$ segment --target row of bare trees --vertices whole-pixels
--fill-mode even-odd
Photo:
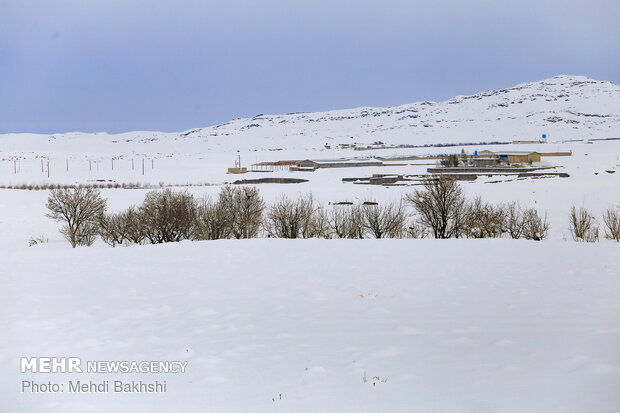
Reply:
[[[207,198],[197,201],[193,195],[168,189],[148,192],[141,205],[129,207],[121,212],[106,214],[106,201],[102,198],[98,189],[86,187],[54,189],[50,191],[47,203],[47,216],[62,223],[61,232],[74,248],[79,245],[92,245],[98,235],[109,245],[126,244],[161,243],[188,240],[230,238],[252,238],[258,236],[262,223],[262,216],[265,204],[256,188],[227,186],[222,189],[216,201]]]
[[[575,241],[582,242],[597,242],[601,234],[600,227],[598,220],[590,211],[583,207],[579,207],[573,206],[569,215],[569,229],[572,237]],[[604,226],[603,234],[605,238],[620,242],[620,208],[616,207],[609,207],[603,214],[602,219]]]
[[[479,196],[469,201],[456,180],[440,178],[426,181],[422,188],[406,196],[407,201],[412,204],[417,216],[417,220],[410,229],[410,235],[425,236],[427,231],[435,238],[459,238],[463,237],[474,238],[496,238],[506,236],[515,239],[523,238],[538,241],[547,237],[549,226],[546,215],[541,216],[535,208],[524,208],[517,202],[495,205],[484,202]]]
[[[257,189],[249,187],[234,187],[226,186],[220,192],[217,199],[204,198],[197,201],[193,195],[168,189],[149,192],[140,206],[133,206],[121,212],[110,214],[103,213],[99,217],[99,235],[109,245],[177,242],[183,240],[209,240],[227,238],[253,238],[258,236],[262,225],[262,218],[265,204]]]
[[[261,236],[284,238],[488,238],[508,237],[515,239],[542,240],[548,235],[549,227],[546,214],[541,216],[536,209],[521,206],[518,202],[496,205],[485,202],[479,197],[469,200],[456,180],[442,178],[425,181],[421,188],[408,195],[401,201],[384,203],[366,202],[361,205],[334,205],[326,207],[317,201],[309,194],[291,198],[285,195],[271,205],[267,205],[256,187],[238,186],[224,186],[214,200],[208,197],[198,199],[186,192],[167,189],[148,192],[142,204],[114,213],[106,213],[106,203],[96,188],[53,189],[48,198],[48,216],[64,224],[60,231],[72,245],[91,245],[98,236],[111,246],[117,245],[176,242],[183,240],[208,240],[232,238],[253,238]],[[576,240],[590,241],[598,239],[598,226],[589,211],[573,209],[571,216],[571,232]],[[620,212],[611,208],[604,216],[608,237],[620,241]],[[413,215],[410,210],[408,205],[413,206]]]

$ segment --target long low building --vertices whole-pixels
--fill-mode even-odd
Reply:
[[[297,162],[296,169],[301,170],[315,170],[321,168],[332,168],[355,167],[378,166],[382,166],[384,162],[373,158],[341,158],[337,159],[311,160],[304,160]]]

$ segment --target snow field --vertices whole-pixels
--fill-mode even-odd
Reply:
[[[111,248],[98,241],[92,248],[71,248],[58,232],[59,224],[45,217],[46,191],[0,189],[0,412],[334,412],[373,412],[616,413],[620,404],[620,248],[608,239],[592,245],[573,243],[567,230],[570,205],[585,206],[599,218],[606,207],[620,204],[620,141],[562,142],[558,139],[617,136],[617,114],[610,111],[617,97],[617,86],[584,78],[562,77],[440,103],[407,105],[370,117],[375,108],[240,120],[187,135],[135,132],[120,135],[63,134],[51,137],[18,134],[0,136],[0,185],[107,182],[138,183],[143,186],[201,184],[176,188],[198,196],[216,196],[224,182],[264,177],[292,177],[310,180],[300,185],[258,185],[268,204],[282,197],[310,193],[323,204],[340,201],[396,201],[416,188],[342,184],[341,178],[382,174],[423,174],[430,165],[414,165],[226,175],[239,153],[244,166],[257,162],[296,159],[439,154],[494,150],[572,151],[573,156],[542,159],[571,178],[525,179],[486,177],[461,184],[467,195],[495,203],[515,201],[547,213],[552,229],[544,242],[502,239],[472,240],[224,240]],[[189,371],[181,375],[54,375],[18,373],[20,356],[73,356],[88,360],[185,360]],[[167,381],[167,394],[20,394],[20,381],[141,379]],[[325,142],[339,143],[357,130],[361,140],[410,143],[532,139],[544,128],[557,142],[532,145],[398,149],[363,151],[320,149]],[[102,189],[111,213],[141,202],[149,189]],[[416,123],[435,121],[429,129],[391,123],[394,112],[420,110]],[[552,115],[583,122],[579,125],[558,121],[551,128],[543,119]],[[50,242],[28,248],[28,239],[43,235]],[[50,178],[41,168],[41,159],[50,159]],[[552,100],[568,92],[571,102]],[[249,121],[263,126],[248,128]],[[528,99],[522,107],[516,98]]]
[[[111,411],[324,412],[402,411],[447,412],[616,412],[620,401],[616,386],[620,381],[620,277],[620,254],[616,245],[500,240],[293,240],[256,239],[193,242],[126,248],[80,248],[73,250],[51,243],[14,251],[3,258],[0,323],[4,338],[0,347],[2,411],[107,412]],[[112,394],[19,394],[19,380],[113,380],[118,376],[19,374],[19,357],[36,355],[78,356],[86,360],[188,360],[188,372],[182,375],[149,375],[122,379],[167,380],[167,394],[116,395]]]

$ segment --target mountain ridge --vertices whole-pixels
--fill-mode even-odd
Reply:
[[[544,132],[553,140],[620,137],[620,86],[608,81],[595,80],[585,76],[559,75],[538,81],[521,83],[509,88],[483,91],[472,95],[458,95],[444,101],[423,101],[389,107],[363,107],[316,112],[300,112],[270,115],[262,114],[247,118],[237,118],[221,124],[173,133],[164,132],[136,131],[117,134],[75,132],[45,135],[35,134],[0,134],[0,150],[5,146],[17,150],[19,137],[34,143],[44,137],[49,145],[79,141],[82,147],[87,139],[112,148],[138,143],[153,146],[170,146],[186,150],[198,149],[239,150],[262,148],[317,148],[327,144],[351,143],[366,144],[378,141],[394,144],[420,144],[501,141],[536,139]]]

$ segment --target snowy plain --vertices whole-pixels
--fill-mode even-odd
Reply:
[[[12,412],[212,411],[217,412],[359,412],[384,411],[407,412],[618,412],[620,366],[619,246],[612,244],[589,245],[560,242],[429,240],[258,240],[189,242],[154,246],[73,250],[50,245],[15,251],[4,259],[2,329],[2,410]],[[25,355],[79,356],[87,360],[188,360],[187,373],[180,375],[66,375],[19,374],[17,360]],[[120,379],[167,380],[167,394],[20,394],[20,380],[87,380]]]
[[[592,245],[573,242],[568,231],[568,211],[573,204],[591,209],[598,217],[608,205],[620,205],[620,140],[587,140],[619,136],[617,114],[601,113],[620,96],[617,85],[564,77],[454,100],[476,103],[468,112],[489,135],[472,129],[471,135],[489,143],[514,131],[506,121],[521,125],[519,139],[530,139],[548,116],[587,118],[588,125],[555,120],[549,144],[377,149],[370,151],[323,149],[325,129],[343,138],[352,127],[366,144],[379,137],[390,143],[456,142],[452,130],[408,136],[398,128],[364,134],[356,127],[390,113],[370,117],[355,109],[340,130],[331,123],[315,131],[316,139],[294,138],[298,125],[272,139],[255,134],[260,127],[244,128],[250,120],[240,120],[216,129],[238,128],[213,140],[199,137],[216,132],[201,129],[193,134],[128,133],[126,142],[114,135],[0,136],[0,186],[110,182],[137,184],[135,189],[101,189],[111,212],[140,203],[148,191],[169,184],[198,196],[215,196],[225,182],[265,177],[305,178],[308,183],[257,185],[266,201],[310,192],[322,202],[377,200],[398,200],[416,187],[345,184],[341,179],[376,174],[421,174],[436,161],[412,161],[402,165],[293,172],[285,170],[234,176],[225,173],[239,154],[243,164],[290,159],[427,155],[479,150],[529,150],[573,153],[565,157],[543,157],[542,163],[571,176],[567,178],[526,179],[486,177],[461,184],[466,193],[494,203],[516,200],[547,213],[551,228],[548,240],[327,240],[224,240],[110,248],[101,242],[72,250],[58,232],[58,224],[45,217],[46,190],[0,189],[0,332],[0,412],[367,412],[619,412],[620,400],[620,244],[605,239]],[[86,360],[187,360],[187,373],[171,375],[24,374],[19,372],[19,358],[36,356],[80,357]],[[21,381],[118,380],[167,381],[166,394],[21,394]],[[529,97],[535,123],[517,122],[527,111],[510,112],[515,95]],[[301,122],[282,115],[258,123]],[[568,109],[549,108],[565,98],[578,108]],[[507,111],[503,121],[486,122],[481,114],[495,120],[494,111]],[[28,240],[43,235],[50,242],[28,247]],[[419,103],[407,108],[419,110],[433,105]],[[326,114],[307,114],[318,123]],[[440,107],[455,108],[460,104],[443,102]]]

